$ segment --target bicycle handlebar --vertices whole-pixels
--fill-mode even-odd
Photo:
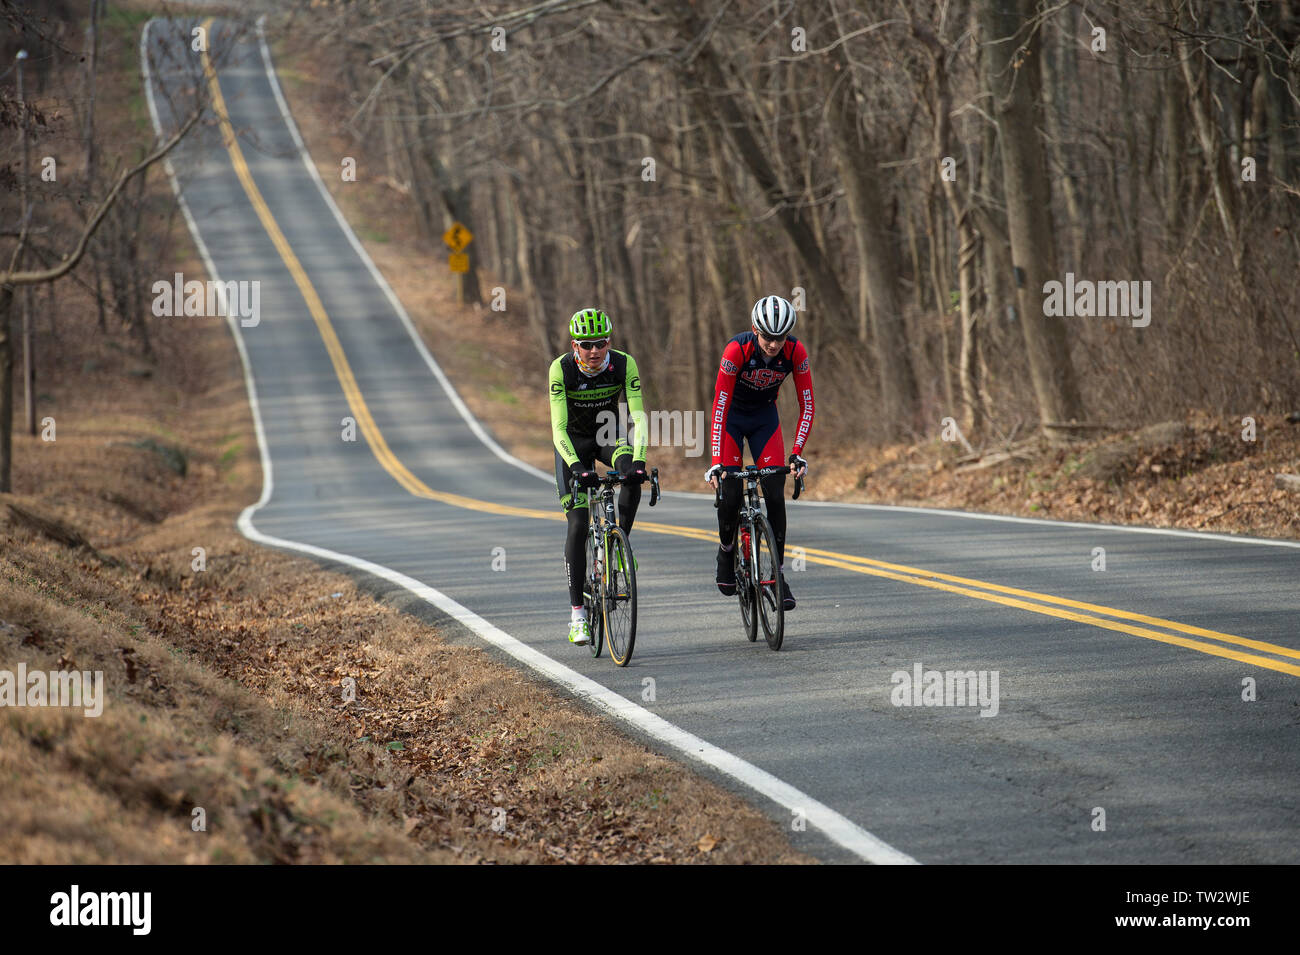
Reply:
[[[598,487],[603,486],[612,487],[624,484],[639,483],[650,483],[651,489],[650,506],[655,506],[661,495],[657,467],[650,469],[649,477],[643,482],[629,482],[619,471],[608,471],[603,477],[597,473],[598,481]],[[572,493],[576,494],[588,489],[579,486],[576,478],[571,477],[569,486]]]
[[[772,466],[764,468],[757,468],[751,465],[746,467],[743,471],[723,471],[720,475],[720,479],[732,478],[739,479],[750,477],[759,478],[776,475],[786,475],[792,473],[792,469],[788,466]],[[797,500],[804,487],[804,480],[803,476],[796,476],[792,500]],[[720,506],[720,500],[721,480],[717,489],[715,487],[715,510]]]
[[[725,478],[744,478],[750,475],[760,478],[775,475],[789,474],[791,470],[789,466],[771,466],[763,468],[757,468],[751,465],[740,471],[724,471],[721,475]]]

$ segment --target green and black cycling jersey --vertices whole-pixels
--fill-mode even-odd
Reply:
[[[565,465],[572,466],[582,458],[575,445],[613,445],[616,441],[620,400],[626,401],[628,409],[627,421],[630,427],[634,460],[644,461],[648,444],[647,429],[634,427],[633,422],[645,420],[639,372],[635,360],[627,353],[610,349],[608,363],[600,373],[590,376],[580,370],[572,352],[556,358],[550,367],[549,394],[554,447]]]
[[[565,547],[565,559],[571,608],[580,609],[583,604],[583,584],[587,574],[585,543],[588,531],[588,492],[582,488],[572,494],[571,483],[576,471],[594,470],[597,461],[602,461],[626,476],[636,470],[644,476],[645,456],[648,444],[639,373],[635,360],[626,353],[609,349],[604,368],[591,376],[582,371],[573,352],[555,359],[550,368],[549,395],[556,469],[556,489],[568,523]],[[619,525],[626,534],[631,532],[641,493],[640,483],[626,483],[620,488],[618,503]],[[619,400],[628,403],[627,420],[636,447],[627,443],[627,436],[619,434]]]

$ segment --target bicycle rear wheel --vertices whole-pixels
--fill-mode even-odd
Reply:
[[[605,632],[611,659],[620,666],[626,666],[631,658],[635,641],[637,601],[635,566],[629,541],[621,528],[611,527],[606,538],[606,576],[603,597]]]
[[[601,590],[602,577],[600,563],[597,558],[595,542],[595,534],[589,532],[586,544],[586,576],[583,595],[591,638],[589,648],[593,657],[599,657],[602,649],[603,625]]]
[[[734,572],[743,625],[747,639],[751,642],[756,641],[758,626],[758,613],[755,603],[755,591],[750,568],[753,562],[751,538],[751,532],[746,523],[742,522],[738,528],[733,548]]]
[[[759,514],[754,521],[754,538],[757,554],[756,570],[758,615],[761,619],[766,640],[771,650],[779,650],[783,641],[784,615],[782,579],[774,536],[765,518]]]

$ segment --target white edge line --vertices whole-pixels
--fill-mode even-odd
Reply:
[[[1252,544],[1300,549],[1300,541],[1260,538],[1218,533],[1169,528],[1155,528],[1001,515],[922,507],[843,502],[800,501],[792,503],[796,506],[821,507],[837,507],[907,513],[922,513],[970,519],[1029,524],[1039,524],[1096,531],[1100,530],[1173,536],[1222,541],[1238,544]]]
[[[1251,537],[1250,536],[1172,528],[1156,528],[1095,522],[1070,521],[983,513],[920,506],[875,504],[854,502],[787,500],[787,507],[844,508],[860,510],[884,511],[910,515],[936,515],[974,520],[1043,525],[1091,531],[1122,532],[1170,536],[1219,541],[1237,544],[1250,544],[1300,549],[1300,541]],[[712,501],[713,495],[707,493],[672,491],[663,491],[664,496],[699,498]]]
[[[690,759],[712,767],[793,812],[797,812],[839,846],[874,864],[917,864],[916,860],[886,843],[827,806],[758,767],[690,733],[521,642],[440,591],[389,568],[339,552],[263,534],[252,524],[252,515],[269,500],[273,485],[271,462],[248,354],[232,311],[224,309],[241,359],[264,472],[263,492],[257,503],[242,510],[237,525],[245,537],[258,543],[293,550],[345,564],[395,584],[425,600],[491,644],[576,695]],[[201,256],[214,282],[221,281],[195,222],[183,197],[170,160],[165,160],[167,172]],[[151,19],[142,31],[141,59],[151,117],[157,134],[162,135],[147,64],[147,37]],[[364,258],[418,342],[411,322],[368,258]],[[258,29],[264,59],[274,87],[274,75],[259,18]],[[430,355],[422,348],[425,358],[454,399],[455,394]],[[507,461],[512,459],[477,427],[474,432]],[[351,231],[331,201],[335,214],[351,237]],[[475,422],[461,403],[461,412],[473,426]],[[282,110],[288,118],[283,99],[277,96]],[[354,247],[364,254],[353,238]]]
[[[226,288],[220,281],[217,270],[181,189],[169,154],[163,158],[163,165],[191,235],[206,269],[216,285],[223,312],[231,329],[244,372],[245,384],[253,414],[253,422],[258,443],[264,481],[261,495],[256,503],[245,508],[238,519],[241,531],[253,512],[269,501],[273,487],[272,465],[259,408],[256,388],[247,351],[237,324],[225,298]],[[153,92],[147,45],[148,31],[154,22],[163,22],[156,17],[146,22],[142,30],[140,49],[141,66],[149,111],[156,135],[161,138],[163,133]]]

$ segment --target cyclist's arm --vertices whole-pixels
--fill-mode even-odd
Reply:
[[[561,358],[557,358],[550,367],[549,380],[549,397],[554,446],[565,462],[571,466],[579,460],[567,431],[568,421],[568,403],[561,365]]]
[[[802,342],[796,342],[791,357],[795,365],[794,380],[797,395],[801,408],[801,412],[795,435],[792,452],[800,456],[810,432],[814,416],[814,402],[813,383],[808,355]]]
[[[626,355],[627,363],[624,386],[624,394],[628,407],[629,419],[632,423],[636,438],[633,461],[645,462],[648,445],[648,428],[643,403],[641,384],[638,367],[631,354]]]
[[[710,448],[712,464],[721,464],[723,434],[726,421],[734,395],[736,381],[743,358],[740,345],[733,341],[726,346],[721,360],[715,388],[715,395],[712,408]]]

